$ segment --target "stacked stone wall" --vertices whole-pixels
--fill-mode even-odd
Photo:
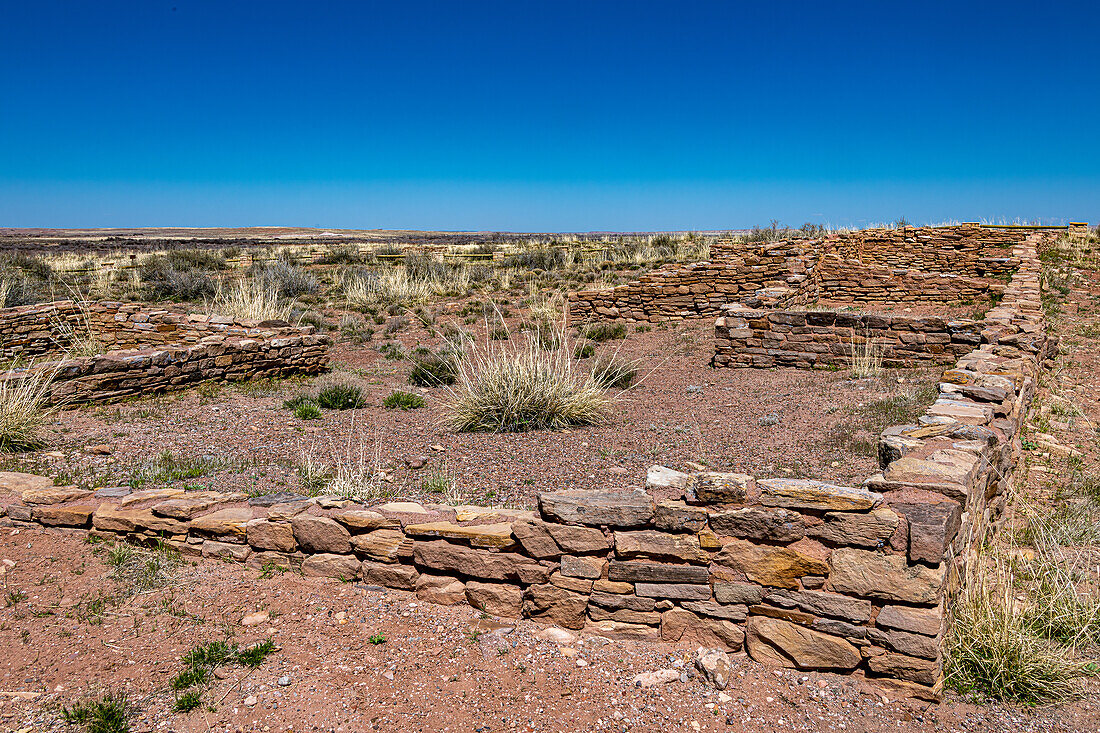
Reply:
[[[769,242],[720,242],[711,246],[711,261],[665,266],[621,287],[569,293],[569,314],[574,322],[605,319],[652,322],[718,315],[729,305],[739,303],[753,307],[780,307],[809,304],[825,298],[869,302],[946,302],[993,297],[1020,264],[1011,249],[1035,231],[1031,228],[993,227],[966,224],[955,226],[865,230],[831,234],[824,238]]]
[[[161,309],[143,310],[139,305],[108,302],[78,303],[63,301],[0,310],[0,345],[6,358],[32,358],[59,353],[61,360],[38,362],[32,367],[9,370],[0,380],[20,380],[37,371],[53,374],[49,400],[56,404],[110,401],[185,388],[206,380],[239,381],[258,378],[320,373],[327,369],[329,337],[314,333],[312,326],[296,327],[281,321],[257,322],[203,314],[186,314]],[[105,352],[94,356],[66,357],[65,352],[74,339],[92,338]]]
[[[0,474],[0,497],[5,523],[81,529],[102,538],[165,543],[188,555],[240,561],[256,567],[298,567],[306,575],[349,579],[412,592],[426,602],[466,603],[500,617],[523,617],[607,636],[746,650],[753,659],[766,664],[856,674],[914,695],[936,698],[941,692],[943,641],[952,601],[965,576],[969,553],[998,521],[1021,449],[1018,437],[1042,362],[1051,349],[1040,304],[1035,238],[1013,249],[1021,263],[1001,301],[980,324],[981,341],[942,375],[937,400],[915,424],[887,427],[879,439],[880,472],[854,488],[814,480],[758,478],[738,473],[684,473],[653,466],[646,478],[647,490],[564,490],[539,494],[537,511],[393,502],[370,507],[331,497],[247,498],[241,494],[119,487],[88,491],[23,474]]]
[[[719,367],[757,367],[790,366],[804,368],[849,364],[870,339],[885,366],[911,366],[917,364],[951,364],[981,342],[982,322],[974,320],[826,311],[762,310],[731,305],[715,324],[715,353],[712,364]]]

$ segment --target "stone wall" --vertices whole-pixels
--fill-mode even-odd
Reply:
[[[498,617],[523,617],[607,636],[746,650],[753,659],[766,664],[864,675],[875,683],[934,700],[941,694],[943,639],[953,598],[965,577],[969,553],[998,520],[1021,448],[1018,437],[1041,364],[1051,349],[1039,300],[1039,267],[1033,238],[1012,250],[1021,262],[1002,299],[981,324],[981,342],[942,375],[938,399],[915,424],[888,427],[878,441],[881,471],[856,488],[805,479],[774,479],[715,472],[682,473],[658,466],[649,470],[644,491],[563,490],[539,494],[537,511],[395,502],[369,507],[333,497],[259,497],[166,489],[135,491],[125,487],[88,491],[23,474],[0,474],[0,523],[76,528],[104,538],[143,542],[162,541],[188,555],[242,561],[254,567],[298,567],[306,575],[349,579],[412,592],[425,602],[468,603]]]
[[[947,320],[941,317],[919,317],[889,314],[873,314],[826,311],[759,310],[735,305],[728,308],[725,315],[716,320],[714,367],[761,367],[786,366],[809,368],[830,365],[848,365],[869,338],[880,349],[884,366],[910,366],[921,363],[951,364],[981,342],[982,322],[968,319]]]
[[[166,344],[195,344],[207,336],[266,337],[273,327],[290,325],[279,322],[242,322],[226,316],[183,313],[161,308],[150,308],[144,304],[97,301],[78,303],[71,300],[0,309],[0,354],[5,358],[41,356],[65,351],[74,337],[82,338],[94,333],[95,342],[103,345],[105,351],[138,348]]]
[[[753,307],[779,307],[808,304],[826,298],[869,302],[906,301],[943,302],[987,298],[999,292],[1019,263],[1011,249],[1035,230],[1028,228],[991,227],[968,224],[956,226],[866,230],[831,234],[823,238],[762,243],[720,242],[712,246],[710,262],[667,265],[621,287],[569,293],[569,313],[572,321],[619,319],[630,321],[660,321],[719,315],[728,304],[739,303]]]
[[[203,314],[184,314],[161,309],[143,310],[138,305],[107,302],[77,304],[69,300],[0,310],[0,343],[7,358],[63,353],[72,340],[89,334],[106,349],[102,354],[41,362],[29,368],[16,368],[1,376],[1,380],[20,380],[33,371],[53,373],[50,401],[61,404],[108,401],[180,389],[208,380],[239,381],[257,378],[319,373],[327,369],[329,337],[315,333],[312,326],[295,327],[280,321],[256,322]]]

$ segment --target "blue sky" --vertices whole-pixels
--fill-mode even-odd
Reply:
[[[1093,3],[862,3],[332,2],[0,0],[0,226],[298,226],[540,231],[728,229],[779,222],[859,225],[905,218],[918,223],[952,220],[1100,220],[1100,9]]]

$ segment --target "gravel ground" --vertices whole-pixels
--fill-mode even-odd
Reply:
[[[711,352],[712,322],[708,319],[640,333],[631,331],[626,339],[600,345],[638,363],[641,382],[629,390],[614,390],[615,406],[606,425],[568,430],[505,434],[457,434],[440,426],[445,389],[416,389],[407,384],[409,361],[383,358],[376,345],[339,343],[333,353],[334,372],[314,380],[285,380],[266,392],[254,385],[199,390],[114,405],[65,410],[57,419],[49,450],[8,462],[8,467],[49,473],[64,483],[109,485],[126,482],[161,451],[171,451],[177,458],[205,463],[204,475],[186,478],[186,485],[265,493],[280,490],[303,490],[299,470],[306,456],[329,465],[367,460],[386,470],[388,491],[403,498],[441,499],[424,490],[425,479],[442,475],[455,484],[448,496],[476,503],[530,506],[538,491],[571,488],[625,487],[643,483],[646,469],[655,462],[682,469],[688,462],[761,476],[807,476],[845,483],[860,482],[878,469],[869,447],[878,430],[861,411],[869,403],[914,392],[935,380],[938,370],[894,370],[879,378],[853,380],[846,371],[714,369],[707,365]],[[321,420],[300,421],[281,405],[287,399],[326,383],[352,381],[364,389],[368,406],[354,410],[325,412]],[[419,391],[426,400],[425,408],[407,411],[383,409],[382,399],[396,389]],[[408,352],[420,344],[437,348],[441,341],[411,327],[398,336]]]
[[[58,709],[109,690],[124,691],[135,709],[133,731],[217,732],[272,731],[752,731],[1059,731],[1096,730],[1100,717],[1087,700],[1055,708],[1020,710],[996,706],[980,707],[951,699],[940,705],[902,699],[856,678],[766,668],[742,656],[736,656],[730,685],[722,695],[695,676],[645,689],[632,684],[638,673],[671,668],[689,672],[694,649],[584,637],[563,644],[539,639],[539,625],[484,618],[471,608],[423,604],[409,593],[286,574],[268,577],[239,565],[211,562],[182,566],[168,587],[123,599],[124,586],[109,577],[102,548],[97,554],[76,532],[0,529],[0,552],[6,589],[26,595],[0,611],[0,730],[29,732],[67,730]],[[185,668],[179,658],[197,644],[226,639],[243,646],[271,637],[278,649],[255,670],[227,664],[202,691],[203,705],[189,713],[173,713],[169,680]],[[100,616],[88,616],[88,600],[115,595]]]

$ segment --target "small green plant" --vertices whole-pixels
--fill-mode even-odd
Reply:
[[[592,375],[596,383],[603,387],[608,388],[612,387],[620,389],[629,388],[634,382],[637,376],[637,372],[634,363],[621,359],[617,355],[605,354],[595,360],[592,366]]]
[[[574,358],[581,359],[589,358],[595,355],[596,351],[596,344],[588,340],[582,339],[576,343],[574,350]]]
[[[345,384],[327,386],[319,391],[317,397],[317,403],[321,408],[341,410],[360,408],[366,404],[361,388],[355,385]]]
[[[368,642],[373,645],[380,645],[386,642],[386,637],[380,633],[376,633],[368,638]]]
[[[172,678],[169,682],[170,688],[177,691],[187,689],[194,686],[205,684],[211,679],[213,668],[199,664],[193,664],[182,671]]]
[[[236,651],[234,655],[234,659],[239,665],[255,668],[261,666],[266,657],[275,651],[276,647],[271,639],[267,639],[263,641]]]
[[[27,594],[21,590],[15,589],[8,589],[5,599],[5,603],[7,607],[14,607],[27,598]]]
[[[195,709],[201,705],[202,693],[197,690],[187,690],[178,696],[173,705],[173,711],[182,713],[186,713]]]
[[[425,402],[421,396],[401,391],[395,391],[384,399],[383,406],[388,409],[396,409],[407,410],[420,408],[424,406]]]
[[[314,401],[303,401],[293,409],[293,416],[299,419],[304,420],[320,419],[323,416],[320,408]]]
[[[623,339],[626,335],[626,327],[624,323],[620,322],[603,322],[592,324],[581,330],[583,338],[596,342],[603,342],[611,340]]]
[[[129,719],[131,712],[130,705],[124,693],[108,691],[97,699],[75,702],[72,707],[62,707],[62,716],[67,724],[83,726],[87,733],[130,733]]]
[[[432,473],[424,479],[422,486],[423,490],[428,493],[439,494],[445,494],[453,488],[454,484],[454,478],[453,474],[445,469],[441,469]]]

